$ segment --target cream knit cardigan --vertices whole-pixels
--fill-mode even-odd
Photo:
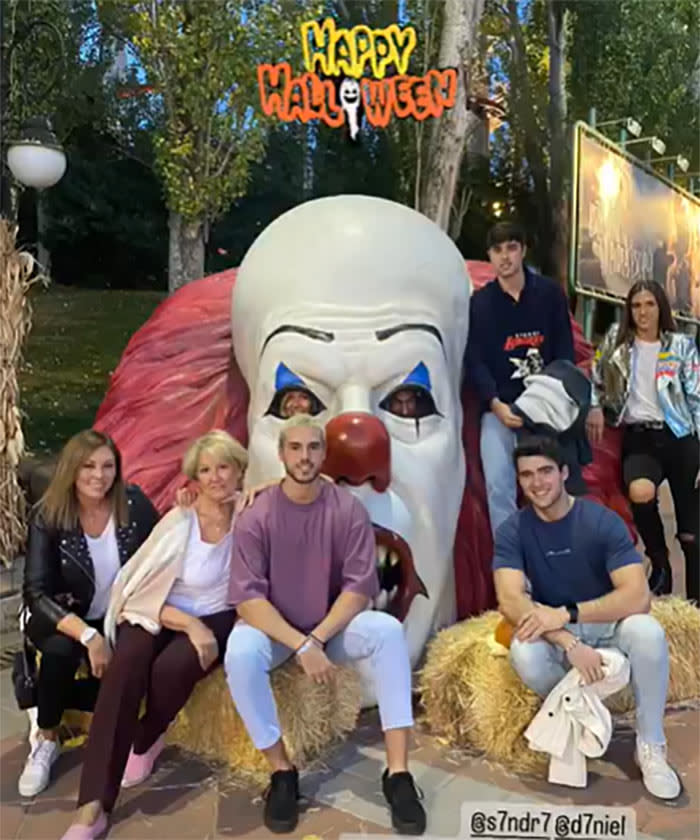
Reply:
[[[133,625],[139,625],[154,636],[161,631],[160,612],[177,577],[181,576],[185,554],[196,514],[193,508],[176,507],[167,513],[157,524],[147,539],[121,569],[114,582],[104,622],[104,635],[111,647],[115,644],[117,626],[125,621]]]

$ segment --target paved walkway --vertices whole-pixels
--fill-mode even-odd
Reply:
[[[480,759],[452,751],[419,726],[411,765],[424,795],[429,818],[428,831],[434,836],[455,837],[459,829],[462,803],[496,802],[505,807],[520,802],[538,805],[628,807],[635,810],[639,840],[700,840],[700,774],[697,767],[700,748],[700,710],[686,709],[670,713],[667,720],[670,759],[682,776],[685,790],[679,801],[666,805],[646,795],[632,758],[634,735],[628,724],[619,725],[604,761],[590,762],[588,787],[584,790],[554,787],[541,780],[516,778]],[[258,791],[237,787],[225,773],[170,747],[163,754],[153,777],[141,788],[129,790],[119,800],[108,837],[135,840],[213,840],[217,838],[272,838],[261,825],[262,807]],[[309,801],[294,837],[301,838],[336,838],[343,834],[388,834],[391,827],[378,782],[383,768],[382,740],[375,712],[365,713],[354,735],[325,758],[325,765],[303,775],[301,789]],[[15,709],[9,670],[0,671],[0,840],[51,840],[59,838],[70,822],[78,789],[82,749],[66,752],[54,766],[54,783],[34,800],[22,800],[17,793],[17,780],[27,753],[26,716]],[[682,586],[682,559],[675,546],[672,558],[678,592]],[[670,546],[672,531],[667,521]]]
[[[630,807],[635,810],[639,839],[698,840],[700,833],[698,754],[700,714],[697,710],[680,710],[669,715],[667,727],[671,760],[681,773],[686,791],[678,801],[669,805],[654,800],[645,793],[632,759],[633,733],[628,725],[619,726],[605,760],[589,763],[589,784],[585,790],[554,787],[541,780],[516,778],[488,765],[482,759],[450,751],[419,727],[411,766],[425,797],[431,835],[455,837],[458,833],[462,803],[497,802],[504,807],[516,803],[587,806]],[[262,808],[258,789],[240,789],[224,773],[172,747],[165,750],[154,775],[144,787],[124,792],[117,806],[108,838],[188,840],[192,838],[267,838],[272,836],[261,826]],[[309,801],[294,837],[335,838],[342,834],[390,834],[389,818],[378,785],[384,763],[381,736],[374,713],[365,713],[354,736],[325,757],[325,765],[302,776],[302,791]],[[4,840],[40,840],[59,837],[70,823],[78,788],[82,748],[66,752],[54,767],[54,784],[34,800],[22,800],[17,793],[17,779],[27,752],[26,741],[16,734],[3,737],[0,747],[0,836]],[[3,673],[3,701],[8,697]]]

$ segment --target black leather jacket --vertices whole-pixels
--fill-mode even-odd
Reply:
[[[27,632],[35,643],[56,632],[56,624],[70,612],[84,618],[93,599],[95,587],[93,562],[81,527],[68,531],[50,528],[43,522],[40,514],[35,514],[30,522],[24,576],[24,602],[31,614]],[[142,491],[136,485],[128,485],[127,490],[129,525],[116,527],[116,534],[120,562],[123,566],[146,539],[159,518],[157,511]]]

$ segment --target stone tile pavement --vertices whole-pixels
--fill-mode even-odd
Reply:
[[[589,763],[589,786],[583,790],[555,787],[542,780],[515,777],[479,758],[449,749],[418,725],[411,767],[425,796],[431,835],[455,838],[459,829],[461,805],[465,802],[489,802],[587,806],[630,807],[635,809],[639,840],[698,840],[700,836],[700,775],[698,771],[698,748],[700,741],[700,710],[682,709],[669,714],[667,728],[671,760],[682,775],[685,790],[679,801],[669,804],[658,802],[645,793],[632,759],[633,733],[628,723],[620,724],[605,759]],[[141,788],[124,791],[115,810],[108,838],[187,840],[212,840],[219,838],[271,838],[261,824],[262,806],[257,788],[243,788],[225,772],[169,746],[163,753],[153,777]],[[302,776],[302,790],[307,802],[295,838],[336,838],[345,833],[369,835],[390,833],[390,823],[378,783],[384,765],[381,734],[375,712],[366,712],[353,736],[324,757],[324,761]],[[17,793],[17,780],[27,753],[25,716],[12,711],[9,673],[0,673],[2,737],[0,741],[0,839],[5,840],[48,840],[59,837],[70,823],[79,784],[82,748],[66,751],[54,767],[54,783],[34,800],[23,800]]]

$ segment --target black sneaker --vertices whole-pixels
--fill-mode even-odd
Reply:
[[[265,794],[264,821],[265,826],[273,833],[284,833],[293,831],[297,826],[299,814],[299,793],[298,772],[295,766],[292,770],[281,770],[274,772],[271,776],[270,784]]]
[[[384,795],[390,807],[393,828],[399,833],[406,835],[422,835],[426,828],[426,817],[424,809],[419,800],[419,794],[414,784],[412,775],[406,771],[390,774],[387,768],[382,777],[382,784]]]

